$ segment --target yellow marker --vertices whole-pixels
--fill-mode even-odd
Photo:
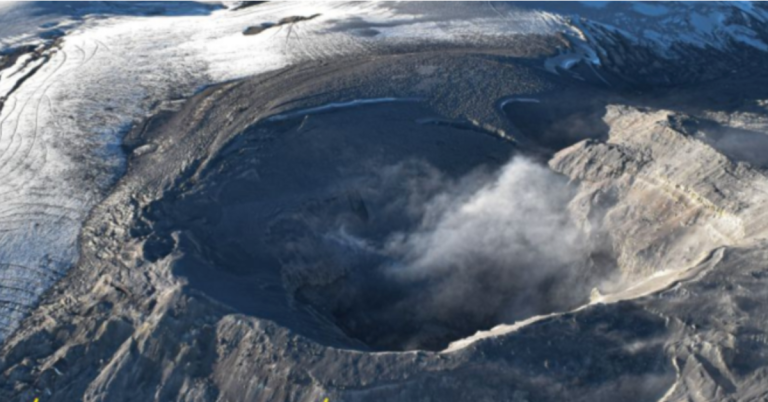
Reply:
[[[325,402],[329,402],[329,398],[325,398],[324,401]],[[39,401],[34,401],[37,402]]]
[[[35,398],[34,402],[39,402],[39,398]],[[327,398],[326,401],[327,402]]]

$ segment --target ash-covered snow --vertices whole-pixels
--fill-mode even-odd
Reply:
[[[598,26],[619,34],[637,43],[653,46],[670,57],[674,55],[672,49],[675,44],[689,44],[700,48],[711,47],[723,50],[735,42],[765,51],[768,47],[759,34],[768,19],[768,12],[763,5],[750,2],[610,2],[602,7],[583,5],[572,5],[573,21],[582,20],[588,31],[590,26]],[[592,44],[597,46],[600,42],[598,37]],[[558,6],[544,4],[542,7],[549,8]]]

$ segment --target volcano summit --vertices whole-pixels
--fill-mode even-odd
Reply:
[[[135,401],[140,402],[313,401],[768,401],[768,121],[768,7],[763,3],[619,2],[190,2],[50,3],[0,3],[0,401]]]

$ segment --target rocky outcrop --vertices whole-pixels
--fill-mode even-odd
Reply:
[[[768,226],[767,209],[762,195],[768,187],[768,179],[760,172],[742,163],[733,162],[713,148],[700,140],[675,128],[669,122],[674,113],[669,111],[652,111],[620,106],[610,106],[604,120],[611,128],[607,142],[583,141],[558,153],[549,163],[552,168],[580,182],[580,193],[571,205],[594,226],[603,228],[609,235],[623,275],[630,278],[667,270],[684,269],[694,264],[717,247],[744,244],[764,237]]]

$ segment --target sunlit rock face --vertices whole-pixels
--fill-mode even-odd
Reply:
[[[766,53],[768,49],[768,10],[760,3],[613,3],[229,2],[217,3],[29,3],[0,5],[0,394],[1,400],[250,401],[486,400],[539,401],[754,401],[766,396],[765,242],[768,214]]]

